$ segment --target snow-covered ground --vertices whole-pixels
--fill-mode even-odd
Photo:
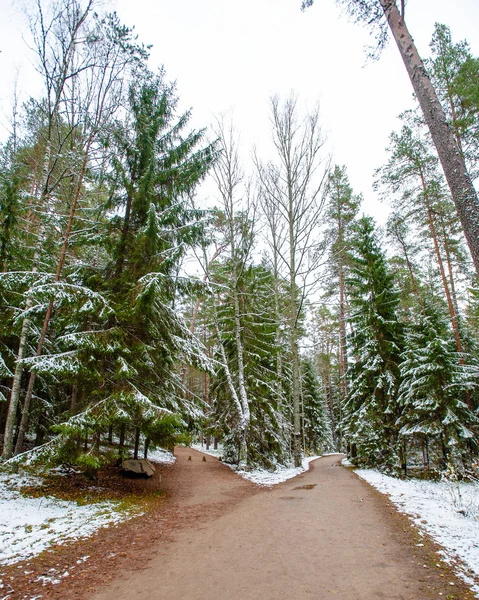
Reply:
[[[21,492],[22,487],[40,485],[41,479],[28,476],[0,473],[0,564],[11,564],[31,557],[38,554],[52,545],[90,535],[99,528],[117,523],[138,514],[138,511],[119,509],[120,502],[107,501],[85,505],[79,505],[75,502],[61,500],[53,497],[24,497]],[[149,459],[158,463],[171,464],[176,460],[172,453],[160,449],[149,452]]]
[[[195,450],[196,450],[208,455],[214,456],[219,459],[223,454],[223,448],[222,444],[218,444],[218,448],[214,449],[213,445],[211,444],[209,449],[206,448],[206,444],[194,443],[189,446]]]
[[[148,453],[148,460],[159,463],[164,464],[172,464],[176,461],[176,457],[169,451],[159,448],[155,450],[150,450]]]
[[[479,485],[472,483],[435,482],[415,480],[400,480],[380,473],[374,470],[359,469],[354,472],[383,493],[387,494],[400,511],[409,515],[420,531],[425,531],[435,540],[444,547],[443,558],[448,562],[454,565],[459,575],[469,583],[479,599],[479,585],[475,585],[460,564],[455,563],[458,559],[479,578]]]
[[[321,457],[319,456],[311,456],[303,459],[301,467],[278,467],[274,472],[263,469],[258,469],[246,471],[234,469],[237,474],[259,485],[266,486],[270,486],[281,483],[298,475],[308,470],[311,462]],[[220,443],[216,451],[211,445],[209,450],[206,449],[206,445],[196,444],[190,445],[194,449],[216,457],[221,457],[224,452]],[[325,454],[321,456],[326,456],[330,454]]]
[[[309,469],[309,464],[314,460],[320,458],[320,456],[311,456],[303,459],[301,467],[284,467],[278,468],[273,472],[262,469],[258,469],[250,471],[244,471],[240,470],[236,471],[242,477],[262,486],[270,486],[275,485],[297,476]]]
[[[118,509],[119,504],[109,501],[80,506],[74,502],[61,500],[51,497],[23,497],[20,489],[25,486],[37,485],[41,482],[35,478],[1,474],[0,479],[0,564],[11,564],[38,554],[52,545],[81,537],[87,537],[100,527],[116,523],[130,517],[133,513]]]

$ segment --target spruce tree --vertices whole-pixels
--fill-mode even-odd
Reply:
[[[351,338],[351,349],[357,360],[350,369],[350,391],[346,404],[343,426],[350,445],[353,458],[362,463],[392,469],[397,468],[402,460],[398,446],[398,429],[396,422],[400,414],[397,396],[400,376],[399,367],[403,338],[402,328],[397,317],[398,295],[384,255],[381,249],[372,219],[364,217],[358,221],[353,242],[351,273],[346,281],[351,304],[351,320],[354,327],[354,333]]]
[[[331,425],[326,409],[324,398],[314,366],[313,360],[308,357],[303,359],[302,364],[302,385],[303,427],[305,442],[305,451],[309,454],[315,455],[330,451],[334,449],[332,436]]]
[[[476,368],[459,359],[447,320],[438,307],[428,302],[420,314],[416,325],[411,325],[406,338],[406,349],[403,354],[400,366],[401,376],[401,384],[399,390],[399,401],[402,406],[402,413],[398,423],[401,427],[400,433],[405,439],[418,438],[435,441],[440,449],[441,461],[445,468],[454,445],[463,451],[467,450],[466,443],[472,441],[476,435],[479,422],[477,418],[464,401],[465,392],[475,387]]]

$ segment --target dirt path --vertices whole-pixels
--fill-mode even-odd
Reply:
[[[141,570],[124,570],[110,583],[84,596],[88,600],[269,600],[284,599],[387,600],[467,599],[475,597],[438,560],[433,543],[417,548],[418,538],[406,518],[396,512],[384,497],[339,464],[338,456],[325,457],[313,463],[307,473],[271,489],[260,489],[241,479],[210,456],[204,463],[201,453],[179,448],[173,478],[164,477],[164,484],[180,513],[189,517],[173,534],[171,539],[155,542],[144,556]]]

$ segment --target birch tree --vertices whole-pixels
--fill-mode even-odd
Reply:
[[[323,257],[323,242],[320,230],[323,217],[324,191],[329,165],[328,159],[324,155],[325,138],[320,129],[319,112],[317,108],[303,119],[299,117],[296,97],[292,96],[282,104],[277,96],[271,99],[271,121],[276,160],[265,164],[258,164],[258,173],[262,195],[270,206],[275,205],[278,211],[277,250],[280,262],[280,270],[287,276],[289,297],[288,324],[292,374],[293,438],[294,464],[300,466],[302,448],[300,391],[301,377],[299,343],[301,334],[300,319],[305,299],[317,282],[317,271]]]
[[[246,387],[242,325],[242,316],[240,306],[240,282],[253,247],[254,235],[252,230],[255,208],[247,191],[244,187],[244,174],[241,168],[236,136],[232,123],[227,129],[223,123],[218,123],[215,134],[218,136],[220,153],[218,159],[213,167],[213,174],[221,200],[221,208],[224,215],[225,245],[228,249],[229,279],[229,288],[233,299],[234,315],[234,335],[237,364],[237,382],[234,381],[222,339],[221,329],[215,308],[215,324],[229,389],[239,415],[239,464],[244,467],[248,462],[248,448],[247,439],[251,416],[250,401]]]

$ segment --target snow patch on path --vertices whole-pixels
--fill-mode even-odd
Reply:
[[[468,583],[479,598],[479,586],[454,562],[458,559],[479,578],[479,487],[473,483],[462,483],[458,485],[447,482],[435,482],[415,480],[400,480],[369,469],[357,469],[355,473],[381,492],[387,494],[401,512],[408,514],[419,530],[424,530],[436,541],[444,547],[443,558],[455,567],[459,575]]]

